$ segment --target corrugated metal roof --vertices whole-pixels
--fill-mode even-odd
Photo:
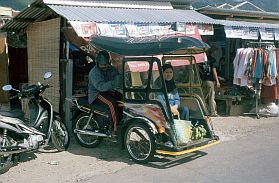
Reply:
[[[267,17],[274,18],[278,19],[279,17],[279,13],[275,12],[269,12],[251,11],[243,10],[233,9],[215,8],[216,7],[206,6],[208,7],[204,7],[197,10],[200,12],[209,13],[219,13],[231,15],[231,14],[235,15],[239,15],[247,17]]]
[[[162,9],[141,9],[119,8],[104,8],[88,6],[55,5],[53,4],[45,4],[43,0],[37,0],[28,7],[22,11],[15,17],[6,23],[2,28],[3,30],[18,31],[25,29],[29,25],[34,22],[38,20],[42,20],[50,15],[55,16],[61,15],[70,21],[95,22],[126,23],[159,23],[170,22],[168,23],[176,22],[199,23],[212,24],[216,24],[216,21],[213,19],[193,10]],[[44,0],[47,1],[51,0]]]
[[[23,10],[17,15],[6,23],[1,29],[5,30],[18,31],[19,31],[26,28],[27,26],[44,16],[51,13],[48,7],[46,7],[42,0],[37,0],[29,6],[27,7]]]
[[[279,24],[262,23],[251,22],[237,21],[221,20],[216,20],[221,24],[227,26],[245,27],[249,27],[262,28],[272,28],[279,29]]]
[[[96,7],[105,7],[124,8],[135,8],[154,9],[173,9],[173,8],[170,2],[154,1],[129,1],[113,0],[115,1],[107,0],[43,0],[45,4],[54,5],[59,5],[78,6],[86,6],[91,7],[89,6]]]
[[[57,13],[64,17],[70,21],[95,22],[123,22],[123,23],[127,22],[138,23],[138,22],[143,23],[153,23],[176,22],[201,23],[212,24],[216,24],[215,20],[211,18],[201,14],[193,10],[180,10],[172,9],[174,10],[142,9],[132,9],[110,8],[105,8],[85,7],[53,5],[47,5]]]

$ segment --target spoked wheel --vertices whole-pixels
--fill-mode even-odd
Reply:
[[[129,126],[126,131],[125,136],[124,143],[125,141],[125,146],[129,154],[129,155],[132,159],[134,161],[141,164],[146,163],[151,160],[154,156],[155,152],[155,140],[154,136],[146,125],[137,123]]]
[[[77,119],[74,123],[74,129],[81,130],[88,130],[93,132],[101,130],[100,129],[98,122],[97,123],[96,119],[91,119],[88,125],[87,124],[89,118],[89,114],[82,113],[75,119]],[[77,141],[81,146],[89,148],[93,148],[96,147],[102,142],[103,138],[98,136],[93,135],[89,135],[78,133],[74,133],[74,135]]]
[[[51,139],[53,144],[58,151],[63,151],[67,149],[68,148],[70,139],[69,138],[69,134],[65,124],[58,118],[56,118],[53,122],[51,132]]]
[[[5,155],[0,155],[0,174],[2,174],[6,172],[12,167],[13,163],[13,159],[12,155],[8,155],[9,154]],[[2,134],[0,134],[0,152],[6,147],[11,145],[13,143],[11,143],[9,138],[8,137],[4,138]]]

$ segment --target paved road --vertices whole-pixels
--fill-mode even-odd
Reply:
[[[278,120],[278,124],[274,125],[270,129],[235,140],[223,142],[202,152],[177,160],[164,162],[163,160],[150,164],[146,166],[134,165],[128,168],[122,169],[115,173],[97,176],[94,176],[82,182],[112,182],[131,182],[135,183],[148,182],[193,182],[216,183],[279,183],[279,122]]]
[[[0,176],[0,183],[14,183],[23,182],[33,183],[44,182],[79,182],[83,183],[96,182],[132,182],[136,183],[147,182],[195,182],[216,183],[220,182],[225,183],[235,182],[256,183],[258,182],[279,183],[279,118],[263,118],[259,120],[247,117],[228,117],[226,118],[217,118],[213,120],[216,132],[221,138],[221,143],[197,153],[175,159],[157,157],[153,162],[146,165],[139,165],[132,162],[127,158],[127,153],[121,150],[117,147],[115,142],[107,141],[101,144],[99,148],[93,149],[83,148],[72,142],[68,151],[59,153],[28,153],[23,155],[19,163],[13,167],[6,173]],[[60,163],[57,165],[49,165],[50,160],[56,160]]]

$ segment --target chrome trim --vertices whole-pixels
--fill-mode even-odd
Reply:
[[[84,130],[74,129],[74,133],[76,133],[84,135],[101,136],[99,137],[112,137],[110,135],[106,135],[106,134],[95,132],[87,130]]]

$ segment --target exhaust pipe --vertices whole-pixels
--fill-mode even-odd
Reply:
[[[99,137],[112,137],[109,135],[107,135],[103,133],[93,132],[94,131],[84,130],[74,129],[74,133],[76,133],[84,135],[101,136]]]
[[[24,148],[20,147],[14,147],[10,148],[12,147],[6,147],[8,148],[0,149],[0,156],[7,155],[17,154],[20,153],[25,152],[31,150],[31,149]]]

